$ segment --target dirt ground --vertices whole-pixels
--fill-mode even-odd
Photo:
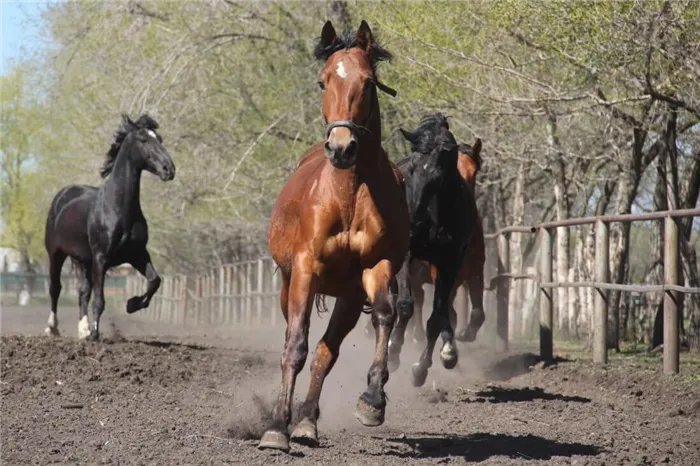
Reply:
[[[2,464],[107,464],[114,465],[247,464],[324,464],[381,465],[455,464],[700,465],[700,364],[684,355],[681,376],[662,376],[659,356],[614,356],[608,369],[594,367],[582,353],[556,353],[563,358],[551,367],[541,367],[533,354],[523,350],[497,355],[482,341],[460,348],[460,370],[445,371],[436,359],[425,388],[414,390],[409,381],[409,367],[418,354],[409,344],[398,372],[392,375],[386,389],[389,399],[385,424],[375,428],[362,427],[351,414],[365,383],[374,344],[363,337],[363,320],[344,343],[339,360],[324,387],[319,425],[322,446],[315,449],[294,445],[290,454],[257,450],[256,445],[270,415],[271,403],[280,381],[279,359],[284,329],[239,329],[167,326],[109,310],[103,319],[104,339],[99,343],[77,342],[77,309],[69,306],[58,311],[63,338],[55,339],[40,336],[47,317],[46,309],[6,307],[2,309],[1,372],[2,419],[0,429]],[[311,348],[315,345],[329,316],[313,317]],[[309,379],[308,363],[297,384],[297,399],[304,397]]]

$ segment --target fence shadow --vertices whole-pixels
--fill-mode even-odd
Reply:
[[[493,457],[504,456],[511,458],[534,460],[549,460],[554,457],[597,456],[605,450],[595,445],[576,443],[564,443],[533,435],[518,436],[503,434],[478,433],[465,436],[456,435],[413,437],[388,439],[387,444],[395,443],[410,446],[410,452],[403,448],[385,450],[383,454],[403,458],[428,458],[435,459],[453,456],[459,456],[468,462],[481,462]]]
[[[484,390],[475,393],[476,399],[464,400],[469,403],[487,401],[493,403],[526,402],[537,400],[573,402],[582,403],[590,403],[591,399],[586,397],[565,395],[554,393],[550,393],[539,387],[529,388],[530,387],[520,388],[490,387]]]

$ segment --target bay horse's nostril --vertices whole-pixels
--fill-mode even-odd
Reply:
[[[347,157],[351,157],[355,155],[357,151],[357,143],[353,138],[347,145],[344,151],[344,155]]]
[[[333,151],[331,147],[331,145],[329,141],[326,141],[324,145],[324,150],[326,154],[326,155],[330,155]]]

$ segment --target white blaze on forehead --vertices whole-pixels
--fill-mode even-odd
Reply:
[[[149,129],[148,128],[147,132],[151,137],[156,138],[156,133],[153,131]]]
[[[336,73],[340,78],[345,79],[347,76],[347,74],[345,70],[344,65],[342,61],[339,61],[336,69]]]

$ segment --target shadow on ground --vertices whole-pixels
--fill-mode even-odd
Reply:
[[[486,460],[492,457],[503,456],[533,460],[549,460],[554,457],[595,456],[603,452],[602,448],[594,445],[575,443],[563,443],[532,435],[520,436],[501,434],[478,433],[466,436],[434,436],[398,438],[387,439],[388,445],[392,443],[402,445],[397,448],[390,448],[382,454],[408,458],[418,457],[423,458],[442,458],[452,456],[459,456],[470,462],[478,462]]]
[[[501,360],[482,368],[485,377],[490,380],[499,381],[505,381],[530,372],[533,366],[540,364],[545,368],[565,362],[572,362],[568,359],[560,357],[556,357],[552,360],[548,361],[543,360],[539,355],[530,352],[511,355]]]
[[[591,402],[590,398],[578,396],[571,396],[547,392],[543,389],[539,387],[530,388],[528,387],[523,388],[489,387],[487,389],[475,393],[476,399],[469,399],[464,401],[470,403],[487,401],[493,403],[522,402],[527,402],[536,400],[557,401],[585,403]]]

